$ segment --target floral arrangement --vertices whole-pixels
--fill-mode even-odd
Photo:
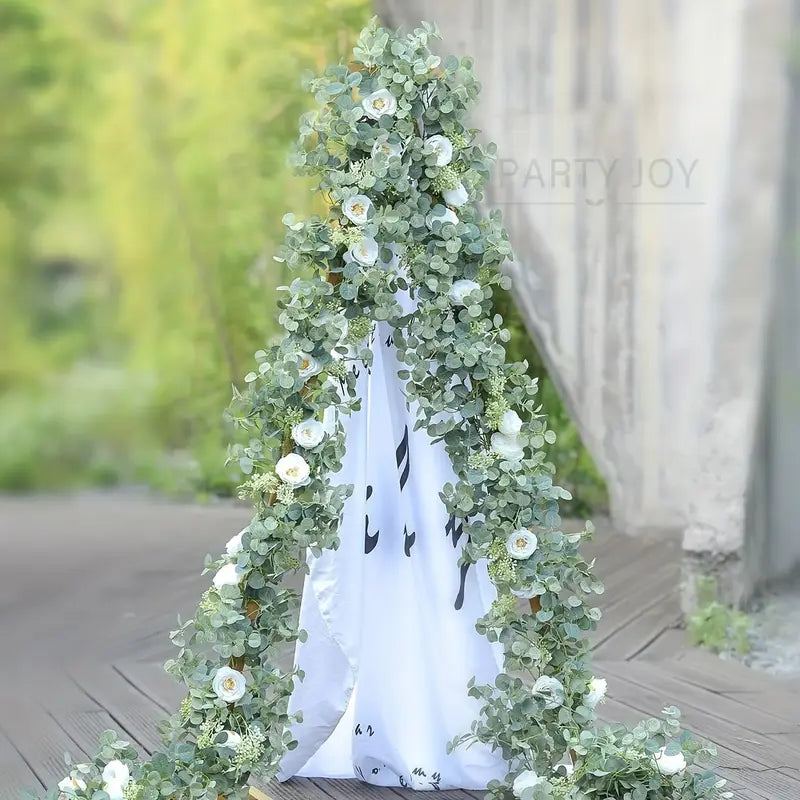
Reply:
[[[446,510],[464,523],[466,561],[486,559],[499,596],[477,630],[504,647],[505,669],[492,685],[470,685],[464,689],[483,703],[480,717],[450,747],[478,741],[500,750],[510,769],[507,778],[488,787],[491,797],[525,800],[599,798],[708,800],[732,796],[718,777],[695,766],[713,756],[713,749],[681,731],[677,709],[633,727],[595,727],[596,711],[607,689],[589,668],[587,636],[601,616],[590,600],[603,589],[579,549],[593,531],[589,523],[581,533],[562,533],[557,501],[570,495],[556,484],[541,448],[556,439],[537,403],[537,386],[522,363],[506,363],[504,321],[490,312],[493,289],[509,284],[499,269],[512,252],[498,213],[482,216],[477,209],[496,149],[482,144],[464,121],[479,92],[470,59],[435,56],[427,44],[437,31],[428,23],[404,37],[372,23],[360,34],[351,64],[330,66],[322,76],[306,79],[320,106],[302,118],[294,162],[301,172],[314,175],[329,207],[327,216],[301,220],[285,215],[286,239],[279,256],[298,276],[283,290],[279,318],[286,335],[279,344],[257,352],[243,392],[236,391],[229,414],[248,440],[231,447],[230,456],[248,477],[239,491],[255,505],[253,522],[229,541],[222,556],[205,564],[215,575],[194,616],[171,634],[178,653],[165,667],[188,691],[179,711],[163,724],[164,750],[140,762],[127,743],[107,732],[93,763],[74,766],[56,791],[63,797],[121,800],[246,796],[249,777],[272,778],[285,751],[293,747],[288,701],[297,674],[276,667],[279,650],[306,635],[296,627],[297,595],[282,584],[287,573],[305,569],[305,555],[338,546],[340,513],[353,487],[331,483],[346,447],[341,418],[360,407],[351,362],[371,362],[367,339],[377,319],[391,324],[409,399],[419,404],[419,424],[447,448],[458,480],[440,490]],[[418,306],[405,315],[394,294],[409,288]],[[531,599],[533,614],[519,614],[519,598]]]

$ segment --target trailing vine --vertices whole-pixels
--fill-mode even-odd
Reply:
[[[59,788],[62,794],[99,800],[218,797],[244,798],[249,777],[272,778],[285,751],[295,746],[287,703],[298,673],[279,669],[281,652],[306,635],[297,629],[298,594],[284,584],[288,574],[306,570],[306,557],[338,546],[341,514],[352,487],[333,483],[345,449],[343,418],[360,408],[352,363],[371,363],[369,337],[376,321],[391,324],[408,397],[418,410],[417,425],[446,446],[457,479],[440,490],[446,510],[464,523],[466,563],[487,559],[498,598],[476,627],[491,641],[502,643],[506,666],[493,685],[470,685],[464,689],[483,702],[480,717],[450,747],[479,741],[499,750],[510,771],[488,788],[493,797],[525,800],[603,798],[708,800],[731,796],[713,773],[693,766],[713,756],[713,749],[681,731],[676,708],[631,729],[618,725],[596,728],[596,708],[605,695],[605,682],[590,673],[587,637],[601,616],[590,600],[603,589],[579,548],[593,532],[563,533],[557,503],[570,495],[556,484],[542,447],[556,441],[537,402],[537,386],[522,363],[506,363],[504,320],[490,311],[493,291],[510,283],[499,269],[512,253],[498,213],[482,216],[477,208],[496,151],[463,123],[480,90],[469,59],[435,56],[427,46],[436,29],[428,23],[404,37],[371,24],[361,34],[350,65],[337,65],[306,81],[320,107],[302,118],[294,162],[300,171],[315,175],[330,207],[327,216],[301,220],[285,215],[286,239],[278,257],[298,276],[281,293],[279,322],[287,334],[280,343],[255,353],[255,366],[234,396],[229,415],[248,438],[229,454],[247,476],[240,490],[256,507],[252,523],[227,543],[225,554],[205,565],[215,575],[194,616],[171,634],[178,651],[165,668],[188,689],[180,710],[162,725],[165,750],[142,762],[113,733],[106,733],[93,763],[74,766]],[[415,311],[405,314],[395,295],[407,289],[415,301]],[[532,613],[519,613],[522,599],[530,601]]]

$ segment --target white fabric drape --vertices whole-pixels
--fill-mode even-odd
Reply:
[[[445,745],[455,736],[468,731],[481,706],[467,695],[466,683],[474,675],[480,683],[492,683],[501,668],[502,653],[474,630],[475,620],[486,612],[496,595],[483,563],[462,570],[457,561],[464,540],[455,520],[450,519],[438,494],[446,481],[455,481],[449,458],[442,444],[433,444],[425,430],[413,431],[416,410],[407,408],[389,325],[378,323],[372,337],[373,364],[370,371],[357,362],[361,410],[345,420],[347,452],[337,482],[354,483],[354,492],[345,505],[340,548],[309,560],[310,570],[303,591],[300,624],[308,633],[307,643],[297,643],[296,664],[305,671],[305,680],[296,683],[289,709],[302,711],[303,721],[293,732],[300,745],[283,758],[279,779],[292,777],[357,778],[381,786],[402,786],[422,790],[457,788],[480,789],[507,772],[499,753],[480,745],[461,747],[448,756]]]

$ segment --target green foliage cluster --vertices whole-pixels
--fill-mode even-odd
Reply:
[[[343,417],[360,407],[351,361],[370,363],[371,350],[349,333],[351,324],[364,334],[363,318],[390,325],[408,395],[418,408],[418,425],[446,446],[457,478],[440,495],[449,513],[464,523],[466,561],[489,558],[498,598],[477,628],[503,648],[506,666],[493,684],[464,687],[483,703],[480,717],[451,747],[478,741],[502,752],[510,773],[488,787],[492,798],[581,800],[614,796],[635,800],[707,800],[731,796],[713,773],[694,768],[714,751],[681,730],[676,709],[634,727],[593,728],[605,686],[590,674],[587,637],[601,615],[590,599],[603,589],[579,549],[592,530],[563,533],[558,503],[570,494],[555,483],[544,447],[557,439],[538,407],[537,384],[523,363],[507,360],[509,333],[491,305],[496,291],[510,285],[499,269],[512,252],[498,214],[480,215],[476,206],[494,158],[494,146],[482,146],[464,122],[479,93],[470,60],[435,56],[427,45],[436,30],[428,24],[404,37],[370,24],[358,38],[352,64],[333,66],[306,82],[321,107],[303,117],[295,165],[314,176],[330,204],[325,216],[284,216],[287,233],[279,257],[297,276],[281,291],[281,340],[257,352],[243,392],[236,392],[229,416],[246,433],[246,441],[231,447],[230,456],[249,477],[242,491],[256,502],[254,520],[207,567],[217,571],[193,618],[172,634],[178,652],[166,668],[187,687],[187,699],[163,728],[165,751],[141,762],[120,751],[129,773],[125,798],[244,797],[248,776],[271,777],[293,740],[288,701],[295,675],[276,666],[282,646],[306,635],[296,627],[297,593],[283,587],[286,573],[305,569],[305,554],[337,546],[342,507],[353,487],[330,482],[345,452]],[[106,800],[109,788],[103,752],[93,764],[73,768],[84,786],[75,796]],[[518,597],[539,597],[539,612],[520,616],[515,605]],[[406,315],[395,296],[405,288],[415,297],[416,310]],[[446,166],[460,178],[456,187],[437,179]],[[557,767],[569,757],[574,771]]]
[[[229,433],[219,414],[251,353],[277,331],[274,311],[277,287],[288,277],[268,256],[282,235],[279,217],[288,206],[305,215],[323,202],[307,182],[287,179],[285,156],[309,96],[297,86],[296,75],[309,65],[318,68],[345,55],[368,13],[368,0],[331,0],[297,5],[289,15],[281,4],[244,0],[233,14],[220,0],[173,0],[167,3],[109,3],[98,0],[0,0],[0,39],[5,59],[0,85],[7,106],[0,134],[0,292],[3,302],[4,347],[0,351],[0,414],[11,438],[0,454],[0,487],[14,490],[57,489],[88,483],[142,482],[169,492],[231,493],[238,475],[222,466]],[[511,351],[531,364],[561,444],[549,454],[576,500],[567,501],[569,513],[580,515],[606,507],[602,483],[507,296],[501,289],[491,300],[512,329]],[[441,190],[459,175],[448,164],[432,179]]]
[[[690,644],[704,647],[716,653],[734,653],[741,656],[750,653],[752,646],[750,635],[751,622],[747,614],[724,604],[719,601],[717,583],[713,577],[705,576],[697,579],[696,589],[698,601],[696,610],[689,615],[687,622],[687,631]]]

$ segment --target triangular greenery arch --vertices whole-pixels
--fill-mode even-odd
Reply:
[[[248,434],[249,443],[232,447],[231,456],[249,476],[241,491],[256,504],[253,522],[227,544],[225,555],[205,565],[217,572],[194,617],[171,635],[178,652],[165,668],[188,689],[181,707],[163,726],[164,750],[144,762],[111,731],[104,735],[94,762],[75,766],[56,792],[96,800],[217,797],[244,798],[250,776],[271,779],[292,739],[288,701],[296,675],[276,667],[279,650],[305,634],[296,629],[297,594],[281,585],[286,574],[305,568],[305,554],[337,546],[341,512],[352,487],[333,483],[345,449],[341,418],[359,406],[349,361],[372,358],[365,341],[376,320],[392,325],[409,398],[419,406],[419,425],[445,444],[459,481],[441,490],[447,510],[463,523],[467,560],[486,559],[499,596],[477,629],[505,649],[505,670],[492,686],[464,687],[484,704],[480,718],[452,746],[476,740],[500,749],[510,768],[506,781],[489,786],[493,798],[606,798],[707,800],[731,796],[714,774],[691,766],[712,756],[714,749],[681,732],[676,708],[634,727],[595,728],[595,711],[605,692],[605,682],[591,676],[586,636],[601,616],[589,599],[603,589],[578,547],[592,532],[562,533],[557,501],[568,495],[554,483],[542,447],[556,440],[537,404],[537,386],[522,363],[506,363],[504,321],[491,313],[492,292],[510,281],[498,269],[512,252],[498,213],[483,217],[476,208],[496,150],[480,144],[464,121],[480,90],[469,58],[439,57],[428,48],[436,28],[426,23],[409,35],[391,33],[372,22],[360,35],[351,64],[334,66],[307,82],[320,107],[302,118],[295,165],[315,177],[329,208],[327,215],[300,221],[286,214],[287,237],[279,258],[299,275],[284,291],[279,320],[286,334],[281,343],[256,353],[256,368],[245,377],[246,392],[235,391],[230,417]],[[398,289],[411,289],[417,310],[406,316],[394,297]],[[528,598],[532,613],[519,614],[519,597]]]

